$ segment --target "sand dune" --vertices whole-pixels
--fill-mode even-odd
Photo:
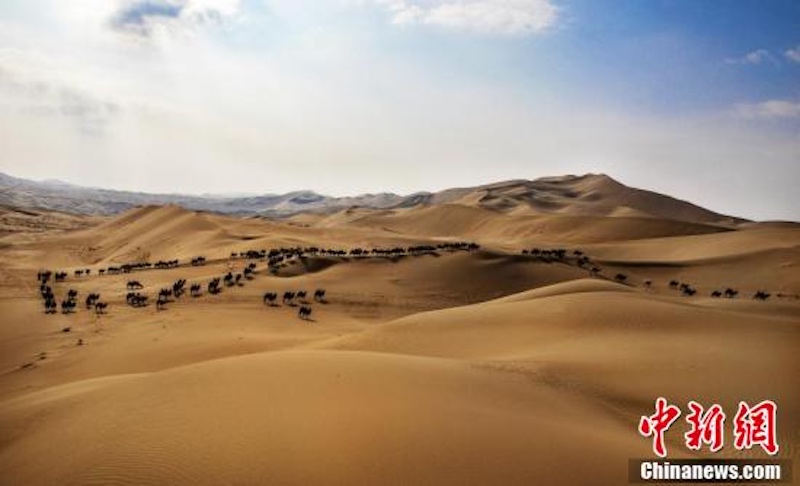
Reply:
[[[627,459],[652,455],[649,442],[634,431],[639,416],[652,410],[654,397],[663,395],[680,404],[692,398],[734,410],[738,400],[774,399],[779,405],[781,457],[800,459],[800,396],[795,383],[800,367],[800,300],[790,296],[800,293],[800,235],[795,224],[737,224],[688,209],[678,218],[666,219],[642,201],[615,199],[613,184],[599,177],[539,180],[578,202],[576,208],[543,215],[535,205],[536,187],[504,183],[475,192],[453,190],[440,204],[377,211],[355,208],[330,215],[304,215],[282,220],[227,217],[169,206],[137,208],[112,219],[84,219],[72,226],[46,226],[0,237],[0,330],[0,484],[29,484],[627,484]],[[203,284],[230,271],[240,273],[249,261],[229,258],[231,252],[284,246],[383,247],[441,243],[450,240],[478,241],[481,250],[367,258],[311,255],[290,259],[269,271],[260,260],[256,277],[214,296],[182,297],[159,312],[153,305],[136,310],[125,304],[126,281],[137,278],[150,297],[179,278]],[[34,274],[42,267],[69,270],[67,281],[52,285],[59,300],[72,288],[82,296],[98,291],[110,306],[105,316],[80,308],[74,315],[44,315]],[[312,302],[312,321],[299,320],[296,307],[263,305],[263,292],[326,288],[327,303]],[[580,249],[603,269],[596,278],[570,261],[548,262],[519,254],[524,247]],[[99,268],[120,263],[175,258],[183,264],[177,268],[98,276]],[[693,284],[699,295],[685,298],[666,284],[673,278]],[[709,292],[730,285],[742,291],[737,299],[712,299]],[[668,439],[676,458],[689,454],[680,441],[680,429]],[[749,297],[757,288],[786,295],[759,302]],[[184,265],[198,254],[209,258],[205,267]],[[91,277],[73,277],[77,268],[93,268]],[[757,456],[755,452],[727,451],[724,457]],[[625,285],[612,281],[619,271],[629,276]],[[675,200],[658,200],[668,210]]]
[[[484,208],[452,204],[388,211],[352,211],[347,214],[337,214],[321,220],[317,225],[331,226],[344,225],[383,230],[398,234],[452,238],[478,239],[497,245],[520,245],[533,239],[544,242],[580,244],[698,234],[725,232],[727,228],[698,223],[642,217],[559,216],[550,214],[530,215],[527,211],[506,213],[494,211]]]
[[[665,239],[644,239],[629,243],[610,245],[597,244],[590,247],[591,251],[600,257],[608,259],[617,258],[630,261],[643,260],[670,262],[683,262],[699,260],[723,259],[779,249],[795,249],[800,247],[800,225],[786,225],[782,227],[768,227],[752,226],[744,230],[705,235],[688,235],[677,240]]]
[[[56,231],[69,231],[94,226],[103,219],[99,217],[76,215],[51,211],[24,209],[0,206],[0,236],[15,238],[24,237],[30,233],[38,233]]]
[[[797,294],[800,289],[800,273],[797,266],[800,261],[800,229],[795,225],[779,227],[755,227],[737,231],[714,234],[637,240],[610,245],[606,244],[588,245],[583,247],[605,265],[644,278],[663,280],[673,278],[694,283],[706,293],[716,289],[734,286],[751,296],[758,289],[773,289],[774,293]]]
[[[687,202],[656,193],[629,187],[604,174],[586,174],[579,176],[546,177],[531,181],[510,181],[488,185],[456,193],[440,202],[445,202],[515,213],[541,214],[554,213],[559,215],[616,217],[621,216],[646,217],[725,226],[734,226],[744,220],[718,214]]]
[[[25,484],[75,483],[202,484],[275,482],[281,484],[453,484],[520,483],[551,476],[556,484],[571,484],[582,479],[583,472],[568,467],[568,458],[556,452],[562,447],[582,456],[601,479],[624,482],[625,471],[592,456],[591,451],[600,449],[624,455],[644,452],[639,442],[612,418],[591,419],[592,405],[581,400],[566,400],[548,386],[533,387],[524,375],[496,372],[448,360],[346,352],[289,352],[246,356],[174,369],[158,374],[126,376],[97,383],[82,383],[21,398],[3,405],[1,413],[6,419],[27,425],[24,435],[8,434],[0,458],[4,471]],[[31,458],[48,457],[47,470],[32,468]],[[48,416],[47,426],[37,425],[36,416]],[[63,431],[53,438],[50,430]]]

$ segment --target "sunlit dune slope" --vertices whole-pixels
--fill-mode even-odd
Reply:
[[[598,478],[606,482],[624,482],[627,471],[604,458],[645,452],[645,448],[612,417],[596,417],[591,403],[543,385],[535,386],[522,374],[502,373],[448,360],[371,353],[319,352],[269,353],[208,362],[155,374],[126,376],[95,382],[74,384],[26,396],[0,405],[0,426],[4,432],[0,458],[0,469],[19,484],[259,484],[265,481],[277,484],[516,484],[545,480],[550,484],[572,484]],[[570,458],[559,451],[568,450],[583,457],[583,468],[569,468]],[[34,467],[46,458],[48,468]],[[36,419],[47,415],[46,423]]]
[[[648,217],[706,224],[730,226],[738,224],[744,220],[718,214],[685,201],[654,192],[629,187],[604,174],[587,174],[578,176],[573,175],[541,178],[534,180],[515,180],[486,185],[459,191],[446,191],[433,197],[431,201],[437,204],[453,203],[519,214],[552,214],[582,216],[625,216]]]
[[[681,235],[688,235],[726,232],[727,228],[696,223],[652,218],[580,216],[543,214],[539,215],[511,214],[462,205],[446,204],[441,205],[389,211],[355,211],[345,215],[335,214],[316,223],[327,227],[343,224],[353,227],[386,230],[399,234],[445,238],[475,239],[499,245],[520,244],[533,240],[576,244],[639,239]]]

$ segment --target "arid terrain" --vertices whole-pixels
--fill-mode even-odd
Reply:
[[[394,208],[355,207],[327,212],[301,212],[285,218],[240,217],[193,211],[174,205],[138,207],[113,216],[84,216],[45,210],[1,208],[0,221],[0,485],[143,484],[409,485],[628,484],[628,458],[653,457],[652,442],[636,432],[640,416],[653,413],[655,397],[662,396],[685,410],[688,400],[721,405],[731,421],[739,401],[774,400],[778,405],[778,457],[800,460],[800,223],[751,222],[716,214],[682,201],[626,187],[605,176],[589,175],[485,186]],[[682,442],[687,425],[682,417],[666,435],[670,457],[695,457]],[[767,458],[763,450],[735,451],[728,424],[722,458]],[[47,270],[56,310],[46,314],[39,272]],[[69,290],[77,290],[74,312],[61,312]],[[144,306],[129,305],[130,293],[149,298]],[[84,305],[92,292],[106,308]],[[218,294],[209,292],[208,283],[221,277]],[[176,290],[158,304],[160,289]],[[310,317],[299,318],[299,309],[311,309]]]

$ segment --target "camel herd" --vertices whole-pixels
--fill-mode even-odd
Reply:
[[[601,268],[594,263],[592,259],[579,250],[574,250],[570,253],[566,248],[544,249],[534,248],[532,249],[523,249],[521,253],[524,256],[548,263],[557,262],[576,266],[587,270],[592,277],[603,277]],[[697,294],[697,289],[689,283],[676,280],[671,280],[668,285],[670,289],[679,291],[684,296],[691,297]],[[726,288],[721,290],[714,290],[709,294],[713,298],[727,298],[732,299],[737,297],[739,291],[732,288]],[[612,279],[617,282],[628,285],[634,285],[625,273],[616,273]],[[757,290],[752,297],[756,300],[765,301],[773,295],[763,290]],[[642,280],[643,287],[648,290],[652,289],[654,282],[650,279]],[[784,294],[776,294],[780,297],[797,297]]]
[[[435,245],[420,245],[404,247],[378,248],[355,248],[348,250],[331,249],[316,247],[299,247],[250,250],[231,253],[229,260],[245,259],[266,261],[269,272],[275,274],[293,259],[319,256],[360,259],[426,255],[441,251],[473,251],[479,249],[478,244],[463,242],[448,242]],[[198,282],[191,283],[188,288],[189,295],[194,298],[202,297],[204,286],[208,295],[217,295],[227,288],[242,287],[246,281],[254,280],[257,270],[257,263],[251,260],[240,273],[229,271],[221,276],[211,278],[205,285]],[[307,300],[308,294],[305,290],[292,290],[283,292],[281,302],[285,305],[298,308],[298,317],[309,321],[313,312],[312,303],[327,303],[325,289],[315,289],[312,301]],[[129,263],[97,269],[97,276],[125,274],[147,270],[175,269],[181,266],[180,259],[158,260],[154,263],[146,262]],[[41,292],[45,302],[45,313],[52,314],[58,313],[58,305],[52,288],[48,284],[51,278],[60,283],[67,279],[67,272],[61,271],[41,270],[36,276],[41,285]],[[178,279],[171,286],[162,288],[154,295],[154,304],[157,310],[166,310],[169,304],[181,298],[186,293],[187,279]],[[145,285],[138,280],[131,279],[126,282],[126,304],[133,308],[142,308],[150,305],[152,298],[143,291]],[[97,315],[105,314],[109,304],[100,301],[99,293],[90,293],[86,300],[87,309],[93,308]],[[69,289],[67,296],[61,303],[61,311],[65,314],[72,314],[77,306],[77,290]],[[278,306],[278,292],[266,292],[261,299],[269,308]],[[205,256],[198,256],[190,259],[189,266],[202,266],[209,262]],[[74,272],[75,277],[90,276],[92,269],[83,269]]]
[[[58,313],[59,304],[55,296],[53,289],[48,283],[49,277],[52,273],[48,271],[46,272],[40,272],[38,276],[40,294],[42,298],[46,314],[54,314]],[[70,314],[75,312],[77,308],[77,303],[78,291],[74,289],[69,289],[65,297],[60,304],[62,314]],[[91,293],[87,297],[85,303],[87,309],[94,309],[97,315],[104,314],[108,306],[107,302],[101,302],[99,294]]]
[[[268,249],[254,249],[231,253],[228,260],[229,267],[232,260],[250,260],[241,272],[228,271],[223,275],[211,278],[207,283],[194,282],[188,285],[188,293],[193,298],[203,297],[205,290],[208,295],[217,295],[227,288],[236,288],[255,278],[257,267],[255,260],[266,262],[267,270],[274,275],[293,261],[309,257],[334,257],[346,259],[388,258],[434,254],[439,251],[474,251],[480,248],[479,244],[464,242],[448,242],[435,245],[425,245],[366,248],[360,247],[347,250],[313,247],[287,247]],[[582,251],[563,248],[533,248],[520,251],[525,258],[547,263],[558,263],[575,266],[588,272],[590,276],[612,280],[625,285],[635,285],[627,274],[619,272],[610,277],[604,276],[602,268],[591,258]],[[66,271],[40,270],[37,275],[46,314],[57,314],[60,306],[62,314],[73,314],[77,308],[77,290],[69,289],[59,304],[50,282],[62,283],[69,277]],[[128,263],[96,269],[94,276],[125,274],[147,270],[175,269],[181,267],[180,259],[158,260],[154,263],[146,262]],[[312,300],[307,300],[308,293],[303,290],[289,290],[282,293],[280,302],[291,307],[298,307],[298,317],[309,320],[312,313],[312,303],[325,303],[325,289],[315,289]],[[163,310],[186,293],[187,279],[178,279],[170,286],[161,289],[152,297],[157,310]],[[126,304],[134,308],[148,307],[152,298],[143,291],[145,286],[138,280],[132,279],[126,282]],[[99,293],[91,293],[86,296],[85,306],[99,316],[108,311],[108,302],[101,302]],[[696,295],[698,290],[690,283],[671,280],[668,284],[668,288],[688,297]],[[739,295],[739,291],[731,287],[712,291],[710,297],[734,299]],[[279,306],[278,292],[266,292],[262,298],[263,304],[269,307]],[[201,266],[211,262],[203,256],[196,256],[184,265],[191,266]],[[77,278],[92,276],[93,268],[83,268],[71,272]],[[764,301],[773,295],[763,290],[759,290],[753,295],[753,299]],[[647,279],[641,283],[646,290],[653,288],[653,280]],[[787,297],[783,293],[777,297]]]
[[[308,293],[303,290],[298,291],[287,291],[283,293],[281,302],[286,305],[293,307],[300,305],[298,311],[298,317],[305,320],[309,320],[312,313],[312,308],[307,298]],[[278,293],[269,291],[263,295],[262,300],[264,304],[270,307],[276,307],[280,305],[277,303]],[[325,297],[326,291],[323,289],[316,289],[313,295],[315,302],[326,303]]]

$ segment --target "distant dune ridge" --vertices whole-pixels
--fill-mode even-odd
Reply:
[[[766,458],[762,450],[736,451],[732,446],[732,419],[739,401],[773,400],[779,405],[778,456],[800,462],[800,270],[800,223],[756,223],[718,214],[666,196],[627,187],[602,174],[507,182],[405,197],[389,195],[341,200],[309,194],[263,198],[217,199],[120,193],[2,178],[0,221],[0,485],[100,484],[173,485],[263,484],[302,485],[405,485],[628,484],[628,458],[653,457],[652,443],[635,432],[639,417],[653,413],[654,398],[663,395],[685,412],[688,400],[721,405],[728,414],[725,449],[714,458]],[[74,314],[45,314],[37,271],[65,271],[64,282],[48,282],[59,302],[75,289],[79,302]],[[685,448],[683,416],[666,435],[670,457],[709,457]],[[199,296],[172,297],[159,311],[155,296],[181,279],[200,288]],[[257,273],[210,296],[207,285],[216,277],[243,273],[252,262]],[[279,248],[310,249],[271,265],[258,251]],[[264,303],[265,293],[307,290],[305,301]],[[178,260],[177,265],[120,273],[106,271],[127,264]],[[352,249],[393,249],[415,246],[435,250],[359,255]],[[126,300],[132,288],[149,298],[149,305],[134,308]],[[91,292],[109,306],[103,313],[82,305]],[[564,258],[532,256],[533,250],[562,249]],[[712,297],[712,291],[736,289],[734,298]],[[475,242],[480,247],[440,247],[447,242]],[[298,318],[300,305],[313,309],[310,319]],[[677,283],[688,285],[696,293],[683,295]],[[752,299],[758,291],[770,293],[768,299]],[[324,300],[311,297],[324,288]]]
[[[0,204],[18,208],[40,208],[82,214],[101,215],[116,214],[136,206],[174,204],[190,209],[230,214],[249,215],[285,216],[309,211],[328,213],[355,207],[373,209],[397,209],[446,204],[455,204],[516,214],[560,214],[578,216],[607,216],[654,217],[708,224],[736,224],[744,220],[718,214],[686,202],[652,192],[628,187],[603,174],[597,175],[546,177],[531,181],[516,180],[468,188],[449,189],[433,193],[422,192],[406,196],[387,193],[338,198],[320,195],[310,191],[299,191],[286,194],[248,197],[189,196],[139,193],[88,188],[59,182],[36,182],[0,174]]]

